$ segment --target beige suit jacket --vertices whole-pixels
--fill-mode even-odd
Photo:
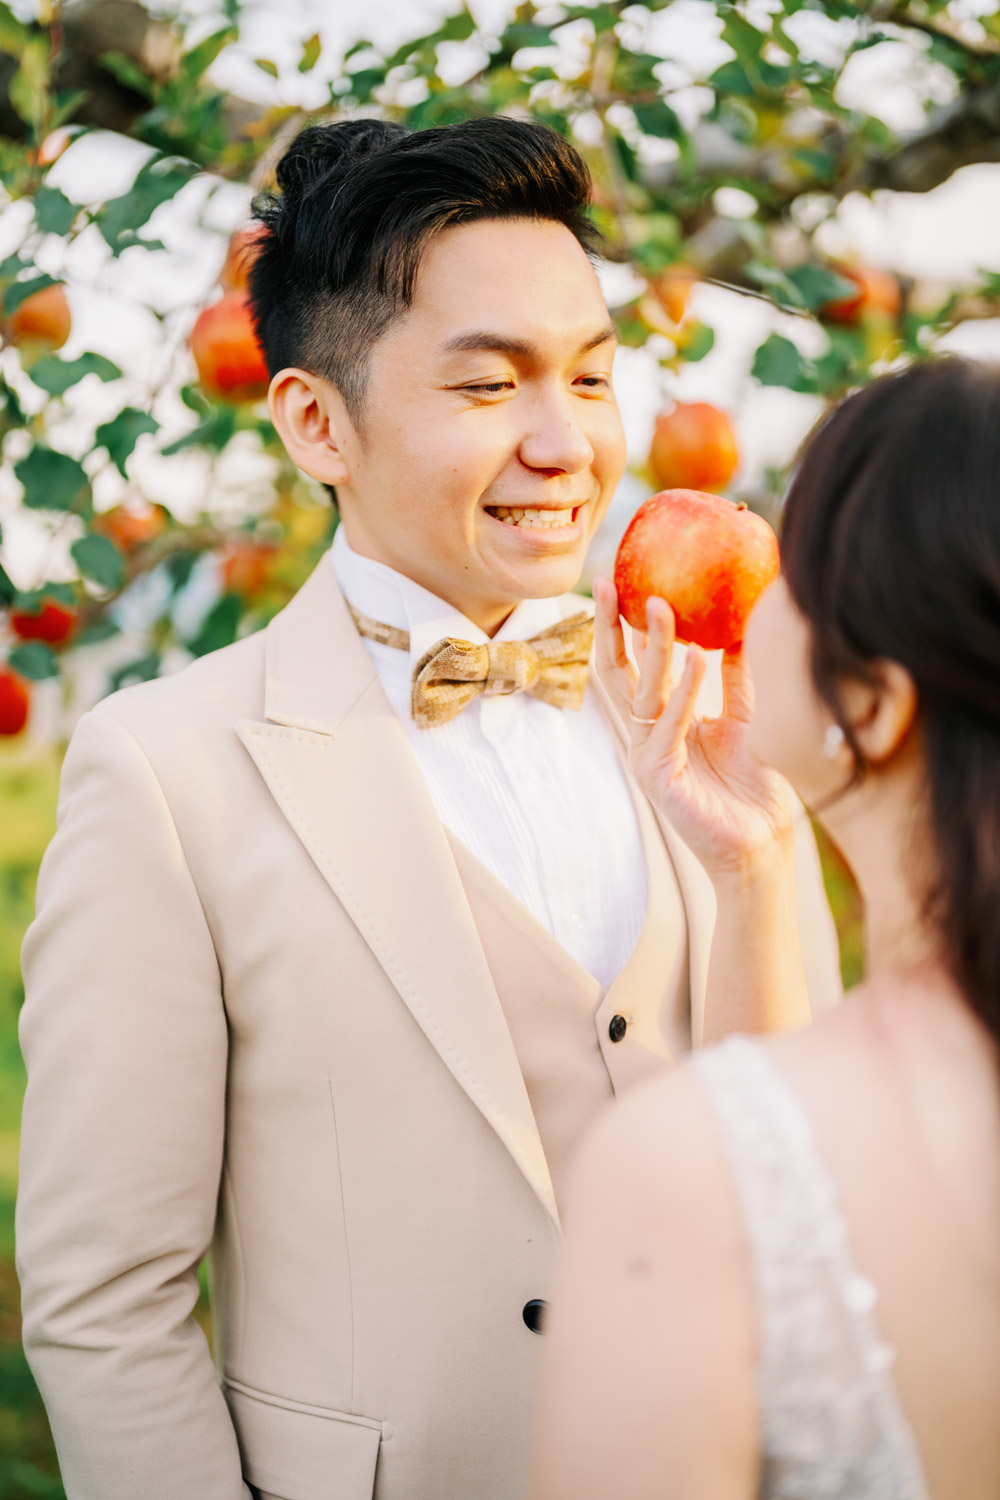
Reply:
[[[252,1493],[303,1500],[515,1500],[521,1491],[537,1341],[521,1317],[526,1302],[545,1296],[557,1227],[552,1185],[515,1051],[446,835],[325,559],[291,604],[262,632],[165,679],[111,696],[79,723],[64,764],[59,829],[40,871],[37,917],[25,941],[21,1039],[28,1070],[16,1228],[27,1353],[50,1415],[69,1500],[244,1500]],[[686,910],[693,1025],[699,1027],[713,912],[710,887],[692,856],[665,833]],[[836,994],[835,949],[812,846],[802,843],[803,928],[817,1004]],[[210,1249],[216,1367],[194,1318],[196,1266]]]

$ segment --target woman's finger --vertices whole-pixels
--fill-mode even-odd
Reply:
[[[599,678],[623,718],[628,718],[638,673],[627,655],[618,607],[617,593],[611,580],[603,577],[594,578],[593,591],[596,608],[595,660]]]
[[[665,761],[674,756],[687,737],[696,712],[698,698],[705,672],[705,656],[701,649],[690,645],[681,678],[655,725],[650,727],[648,743],[657,761]]]
[[[663,710],[671,691],[671,672],[675,630],[674,614],[668,603],[662,599],[650,598],[646,608],[647,631],[638,680],[632,702],[632,711],[635,718],[656,719]]]
[[[737,647],[728,649],[724,653],[721,672],[723,697],[723,711],[725,716],[748,724],[753,716],[754,706],[753,683],[743,644],[741,642]]]

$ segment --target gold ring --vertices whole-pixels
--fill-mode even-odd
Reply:
[[[630,708],[629,715],[632,722],[639,725],[648,726],[655,725],[658,721],[659,715],[652,718],[643,718],[636,716]]]

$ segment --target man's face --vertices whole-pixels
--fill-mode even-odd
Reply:
[[[399,570],[488,629],[495,629],[518,600],[560,595],[577,584],[590,540],[606,510],[626,463],[624,437],[611,383],[615,337],[594,271],[571,231],[553,221],[489,220],[447,229],[431,241],[422,257],[412,305],[373,348],[361,434],[349,429],[343,446],[350,482],[337,484],[342,518],[354,549]]]

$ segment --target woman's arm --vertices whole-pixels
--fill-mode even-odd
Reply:
[[[747,746],[747,731],[753,712],[753,686],[741,652],[726,653],[722,664],[723,714],[716,718],[697,718],[694,710],[706,663],[700,649],[690,646],[681,679],[675,685],[671,674],[674,640],[674,615],[664,600],[652,599],[647,608],[648,631],[638,673],[627,655],[613,584],[596,579],[598,669],[630,732],[630,767],[641,787],[700,861],[712,882],[718,905],[709,967],[703,1036],[694,1040],[708,1043],[735,1031],[771,1031],[802,1024],[811,1018],[796,915],[794,839],[796,800],[785,779],[754,761]]]
[[[805,1024],[811,1019],[799,934],[796,904],[793,839],[790,829],[777,837],[773,856],[762,858],[744,870],[721,873],[712,878],[718,905],[708,968],[703,1034],[699,1043],[707,1045],[737,1031],[770,1032]]]
[[[576,1161],[565,1214],[567,1235],[543,1341],[543,1366],[530,1500],[753,1500],[758,1477],[757,1425],[753,1390],[754,1336],[750,1275],[739,1209],[710,1111],[692,1074],[681,1068],[635,1091],[597,1125]]]

